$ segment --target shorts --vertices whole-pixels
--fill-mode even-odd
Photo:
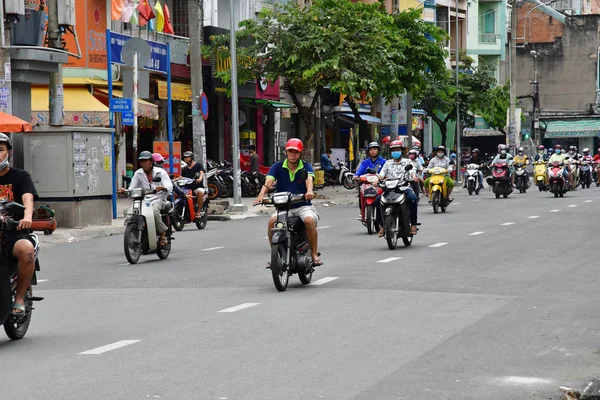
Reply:
[[[198,196],[198,195],[202,196],[206,193],[206,189],[202,188],[197,188],[193,191],[194,195]]]
[[[16,242],[22,239],[30,241],[34,246],[34,241],[28,233],[22,232],[13,232],[9,234],[5,234],[3,238],[0,243],[1,249],[1,255],[6,258],[11,258],[15,260],[17,259],[13,255],[13,250]]]
[[[307,217],[312,217],[316,226],[319,217],[314,207],[311,205],[309,206],[303,206],[295,208],[289,210],[288,216],[291,217],[297,216],[304,222]],[[272,216],[276,217],[279,213],[274,213]],[[280,213],[284,213],[283,211]]]

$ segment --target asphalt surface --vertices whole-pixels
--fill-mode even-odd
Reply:
[[[121,235],[42,248],[40,282],[35,293],[47,299],[37,305],[27,337],[16,343],[0,337],[0,354],[5,368],[0,377],[1,397],[35,400],[72,399],[550,399],[562,398],[557,389],[562,385],[582,388],[599,373],[600,335],[597,245],[600,188],[568,193],[565,198],[553,199],[550,194],[533,191],[496,200],[487,190],[477,197],[460,192],[446,214],[435,215],[424,200],[420,207],[421,229],[410,247],[390,251],[383,239],[368,235],[357,219],[357,207],[320,207],[320,248],[325,264],[314,273],[312,286],[303,286],[294,275],[286,292],[276,292],[267,265],[266,216],[222,223],[211,222],[203,232],[191,226],[177,235],[170,258],[162,262],[154,255],[143,256],[139,265],[128,265],[123,254]]]

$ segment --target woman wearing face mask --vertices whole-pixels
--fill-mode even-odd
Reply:
[[[535,156],[534,161],[539,161],[541,160],[547,162],[548,160],[548,156],[545,152],[545,148],[543,145],[539,145],[537,149],[537,153]]]
[[[407,165],[412,165],[412,161],[408,159],[403,158],[404,147],[401,141],[397,140],[390,143],[390,153],[393,159],[386,161],[377,178],[373,184],[375,186],[378,184],[379,180],[401,178],[418,182],[415,167],[408,171],[404,170]],[[417,216],[418,206],[416,196],[412,189],[408,188],[403,192],[410,204],[411,235],[417,234]],[[383,223],[383,212],[381,211],[376,213],[377,224],[380,228],[379,237],[383,237],[385,231]],[[381,203],[381,195],[378,195],[374,203],[375,207],[380,207]]]
[[[573,181],[573,177],[568,166],[567,154],[562,152],[562,146],[557,144],[555,147],[554,153],[549,159],[550,164],[557,162],[564,165],[563,171],[563,175],[568,181],[570,186],[569,190],[575,190]]]
[[[421,162],[419,158],[419,154],[417,150],[413,149],[409,151],[408,156],[409,159],[412,163],[418,179],[418,185],[415,189],[416,193],[418,188],[418,191],[423,192],[424,183],[423,176],[423,167]]]
[[[444,146],[439,146],[437,149],[436,156],[431,159],[427,168],[427,170],[432,169],[438,167],[446,169],[450,174],[454,168],[454,164],[451,164],[450,158],[446,156],[446,150]],[[445,182],[447,189],[447,198],[448,202],[452,202],[453,198],[449,198],[454,186],[454,182],[449,176],[445,177]],[[424,181],[425,191],[429,196],[429,184],[430,178],[428,178]]]
[[[498,153],[492,161],[492,165],[497,163],[501,160],[507,160],[509,167],[509,171],[512,188],[514,188],[514,168],[512,164],[514,160],[512,155],[507,151],[507,146],[503,144],[498,146]]]

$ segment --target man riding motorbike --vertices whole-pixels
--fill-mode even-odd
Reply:
[[[354,179],[357,180],[363,175],[366,174],[368,169],[373,169],[378,173],[386,162],[386,161],[383,157],[379,155],[380,151],[380,146],[376,141],[369,143],[367,150],[369,157],[362,161],[354,175]]]
[[[431,158],[430,162],[426,169],[429,170],[438,167],[448,170],[448,173],[451,173],[454,167],[450,159],[446,154],[446,148],[443,146],[438,146],[437,148],[435,157]],[[448,202],[452,202],[454,200],[450,196],[454,186],[454,181],[448,176],[445,177],[445,182],[447,189],[447,198]],[[429,197],[429,186],[430,178],[428,177],[424,182],[425,191]]]
[[[471,164],[475,164],[479,166],[480,167],[486,163],[480,155],[480,152],[478,148],[474,148],[471,153],[473,154],[471,156],[466,165]],[[478,171],[478,175],[479,189],[483,189],[483,185],[484,177],[483,173],[480,168]],[[466,178],[465,180],[464,178],[464,186],[462,187],[466,188],[467,182]]]
[[[512,188],[514,189],[514,170],[513,161],[514,161],[513,157],[507,150],[507,146],[503,144],[498,146],[499,152],[492,161],[492,165],[497,163],[501,160],[507,160],[509,168],[509,172],[511,183]]]
[[[409,150],[408,157],[413,164],[413,168],[416,173],[417,178],[420,191],[423,192],[424,183],[423,172],[424,170],[422,162],[419,159],[419,155],[418,150],[414,149]]]
[[[534,161],[539,161],[541,160],[547,162],[549,157],[548,154],[545,153],[545,148],[543,145],[539,145],[537,149],[537,153],[534,158]]]
[[[372,185],[376,186],[380,180],[387,179],[403,178],[408,181],[412,180],[419,181],[413,164],[412,170],[405,171],[406,166],[413,163],[411,160],[402,158],[404,147],[400,140],[395,140],[390,143],[390,152],[392,159],[388,160],[378,174],[378,179],[376,179]],[[412,188],[407,188],[404,192],[406,198],[410,203],[410,218],[411,226],[410,231],[411,235],[417,234],[417,220],[418,206],[416,196]],[[375,207],[379,207],[380,212],[376,213],[377,223],[380,226],[379,237],[383,237],[385,233],[385,229],[383,223],[383,210],[381,210],[381,195],[378,195],[374,203]]]
[[[18,315],[26,312],[25,297],[33,275],[35,267],[34,245],[27,231],[31,228],[34,208],[34,201],[37,197],[37,193],[31,177],[27,171],[11,167],[10,160],[12,153],[12,140],[5,134],[0,132],[0,199],[15,202],[25,206],[24,218],[19,221],[18,230],[13,232],[5,232],[0,239],[1,252],[0,256],[5,260],[11,258],[18,261],[17,288],[11,314]]]
[[[181,175],[184,177],[195,180],[195,184],[189,186],[196,197],[199,212],[196,217],[199,218],[201,217],[200,213],[203,208],[204,195],[206,191],[204,187],[204,179],[205,169],[201,164],[194,161],[194,153],[190,151],[186,151],[183,155],[183,159],[187,166],[182,169]]]
[[[165,247],[168,243],[165,233],[168,228],[162,220],[161,211],[168,197],[173,192],[173,185],[169,176],[165,170],[154,166],[152,154],[148,151],[142,151],[138,158],[141,167],[135,173],[127,190],[131,190],[136,188],[147,189],[155,188],[157,199],[152,202],[152,206],[154,214],[154,218],[157,232],[160,236],[160,245]],[[160,177],[160,183],[153,183],[153,177]],[[122,194],[126,189],[120,189]]]
[[[556,162],[563,164],[563,175],[568,181],[570,186],[570,190],[575,190],[574,185],[573,177],[568,166],[569,163],[567,155],[564,153],[562,153],[562,146],[558,144],[554,148],[554,153],[549,159],[549,164]]]
[[[573,160],[578,161],[580,157],[580,154],[577,153],[577,147],[575,146],[570,146],[569,148],[569,152],[567,153],[567,157],[571,160]]]
[[[271,188],[274,182],[277,181],[277,192],[290,192],[294,194],[305,194],[305,201],[292,205],[288,216],[298,216],[304,223],[308,239],[312,254],[312,259],[315,266],[319,266],[323,264],[323,260],[319,258],[318,246],[317,222],[319,217],[311,202],[314,197],[313,189],[314,179],[314,174],[312,164],[301,161],[301,156],[303,149],[303,144],[301,140],[296,138],[288,140],[285,147],[286,159],[275,163],[271,167],[268,173],[264,184],[254,204],[261,204],[265,195]],[[271,244],[272,230],[277,220],[277,216],[275,213],[270,219],[268,223],[268,232],[269,244]]]

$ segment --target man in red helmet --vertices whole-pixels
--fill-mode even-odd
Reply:
[[[304,194],[306,201],[294,204],[289,212],[289,216],[297,216],[301,218],[305,226],[308,240],[311,248],[313,262],[315,266],[323,265],[323,261],[319,258],[317,245],[318,241],[317,227],[318,215],[310,201],[314,198],[313,187],[315,177],[312,165],[301,160],[301,154],[303,150],[303,144],[300,139],[295,138],[288,140],[285,147],[286,155],[286,159],[275,163],[271,167],[266,177],[265,182],[254,204],[260,204],[266,194],[271,188],[274,182],[277,181],[277,192],[290,192],[294,194]],[[269,243],[271,243],[272,231],[277,219],[276,213],[270,219],[268,225],[268,231]]]

